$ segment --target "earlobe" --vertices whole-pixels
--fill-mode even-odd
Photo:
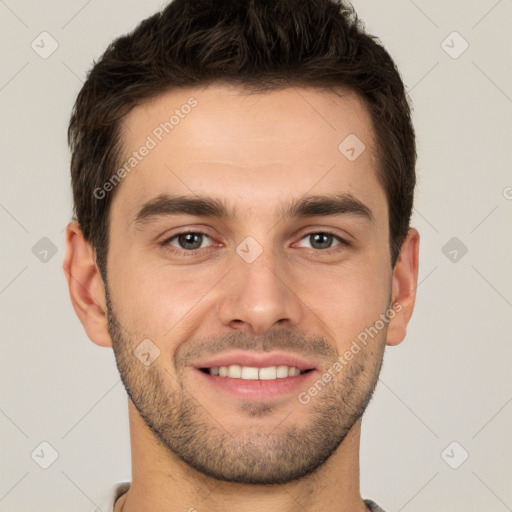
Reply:
[[[415,229],[411,228],[403,244],[393,271],[392,284],[392,304],[396,314],[389,322],[386,340],[387,345],[394,346],[402,342],[405,337],[408,323],[412,315],[415,303],[419,262],[419,232]]]
[[[66,232],[66,253],[63,265],[64,272],[67,280],[71,301],[75,311],[81,322],[89,338],[98,345],[106,347],[113,346],[107,327],[108,323],[104,284],[99,270],[94,258],[94,251],[91,245],[85,238],[77,222],[73,220],[68,226]]]

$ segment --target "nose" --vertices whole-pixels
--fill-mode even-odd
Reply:
[[[249,263],[234,255],[234,267],[227,277],[227,282],[220,298],[218,313],[221,323],[234,329],[246,330],[256,335],[265,333],[270,329],[279,326],[290,328],[297,327],[303,315],[303,305],[292,285],[290,277],[285,271],[284,264],[279,265],[274,256],[265,251],[256,261]]]

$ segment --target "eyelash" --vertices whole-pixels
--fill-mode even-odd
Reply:
[[[203,235],[209,238],[213,241],[213,239],[206,233],[199,231],[189,230],[191,231],[184,231],[177,233],[166,239],[159,244],[161,246],[166,250],[176,254],[192,257],[196,255],[205,249],[211,249],[212,246],[192,250],[180,249],[170,245],[170,242],[182,235],[191,234],[196,234]],[[316,234],[330,235],[339,243],[335,246],[323,249],[308,248],[312,251],[316,253],[326,253],[328,254],[339,249],[348,247],[350,244],[344,239],[332,232],[327,230],[323,231],[312,231],[303,235],[299,241]]]
[[[166,251],[172,252],[170,253],[175,254],[191,257],[195,256],[199,253],[204,252],[204,249],[211,249],[212,246],[206,248],[202,248],[191,250],[187,250],[178,248],[170,245],[170,242],[175,239],[182,235],[191,234],[196,234],[203,235],[209,238],[213,241],[212,237],[211,237],[206,233],[200,231],[194,230],[187,230],[185,231],[179,232],[164,240],[158,245],[162,246]]]

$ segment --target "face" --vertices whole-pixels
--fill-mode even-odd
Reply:
[[[322,465],[336,450],[367,405],[379,374],[391,310],[392,280],[386,195],[378,180],[370,118],[361,101],[351,92],[340,94],[304,88],[250,94],[221,84],[203,88],[170,92],[136,108],[125,118],[122,140],[129,171],[118,186],[111,206],[109,251],[107,261],[109,329],[119,369],[130,398],[149,428],[170,454],[199,471],[225,481],[261,484],[287,482],[308,474]]]

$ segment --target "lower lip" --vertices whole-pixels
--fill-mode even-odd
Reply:
[[[237,378],[215,376],[197,369],[194,371],[207,382],[212,387],[229,393],[239,398],[254,399],[268,399],[293,393],[297,394],[302,390],[306,389],[308,381],[316,375],[316,370],[311,370],[305,373],[292,377],[280,378],[272,380],[252,380]]]

